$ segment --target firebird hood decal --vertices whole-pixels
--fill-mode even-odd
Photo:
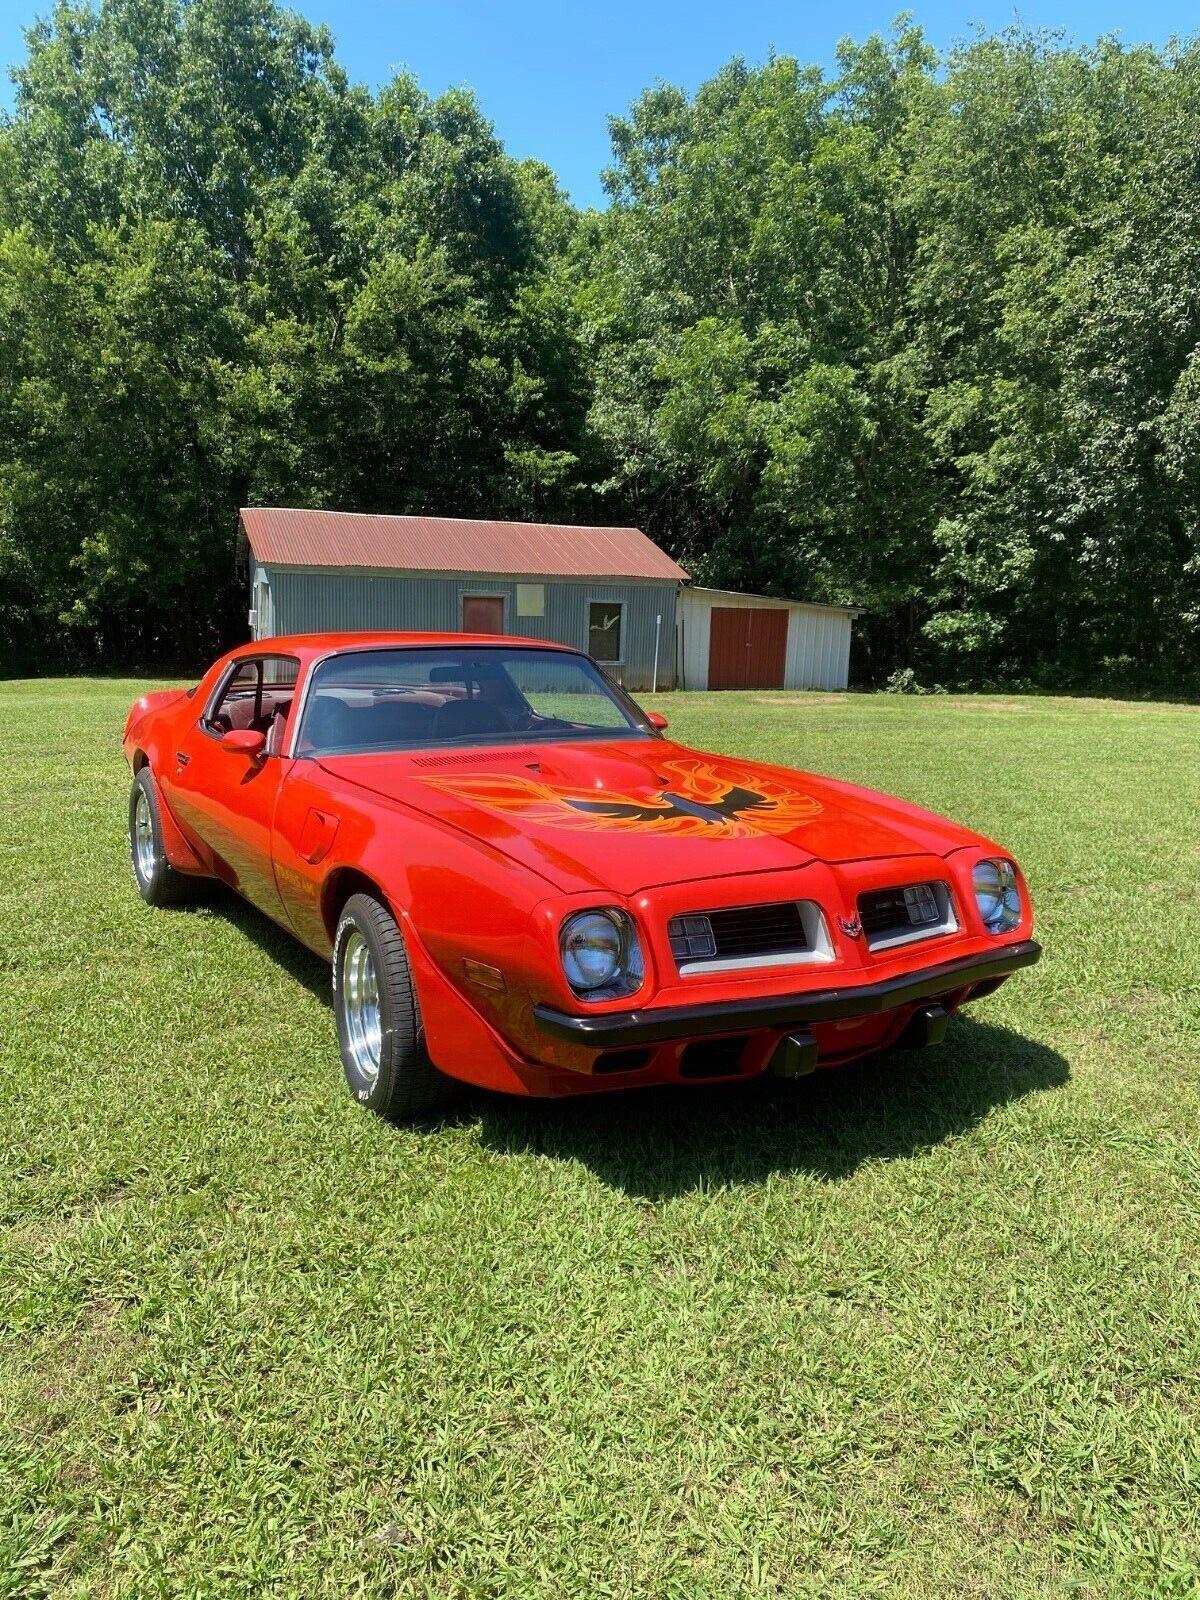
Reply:
[[[419,762],[409,753],[322,756],[319,767],[337,782],[348,781],[461,831],[540,875],[560,890],[631,893],[656,885],[841,862],[935,854],[978,841],[977,835],[899,801],[816,775],[693,751],[668,741],[577,741],[502,751],[453,751],[439,770],[424,751]]]
[[[712,764],[701,760],[667,760],[660,764],[669,784],[641,795],[602,790],[564,787],[522,774],[499,774],[424,779],[426,783],[444,793],[471,802],[502,815],[518,814],[525,821],[550,828],[592,831],[632,831],[711,838],[746,838],[755,834],[784,835],[811,821],[823,810],[819,801],[761,773],[741,784],[721,775]]]

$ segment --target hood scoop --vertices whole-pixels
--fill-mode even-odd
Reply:
[[[425,768],[467,767],[473,768],[486,764],[510,764],[537,760],[537,753],[531,748],[506,747],[492,751],[484,751],[477,748],[442,754],[417,755],[411,758],[413,766]]]

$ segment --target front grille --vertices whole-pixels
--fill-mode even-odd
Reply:
[[[809,944],[799,905],[795,901],[672,916],[668,925],[668,936],[673,956],[680,967],[690,963],[714,961],[739,961],[808,951]]]
[[[857,910],[869,947],[877,948],[952,931],[956,925],[948,889],[944,883],[926,882],[865,892],[858,899]]]
[[[907,887],[867,892],[860,897],[858,904],[859,917],[866,933],[877,933],[902,927],[906,929],[937,921],[939,913],[931,884],[922,884]]]

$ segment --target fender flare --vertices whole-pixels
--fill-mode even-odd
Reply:
[[[150,758],[144,751],[138,749],[133,752],[131,766],[135,777],[144,768],[148,769],[155,786],[164,852],[171,866],[182,873],[197,876],[209,876],[207,869],[181,830],[169,804]]]

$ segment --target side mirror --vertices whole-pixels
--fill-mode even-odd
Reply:
[[[252,760],[261,759],[265,754],[266,736],[263,732],[251,729],[233,729],[223,735],[220,742],[224,748]]]
[[[650,711],[646,713],[646,721],[648,725],[657,731],[661,732],[666,730],[669,726],[668,719],[660,713],[655,711]]]

